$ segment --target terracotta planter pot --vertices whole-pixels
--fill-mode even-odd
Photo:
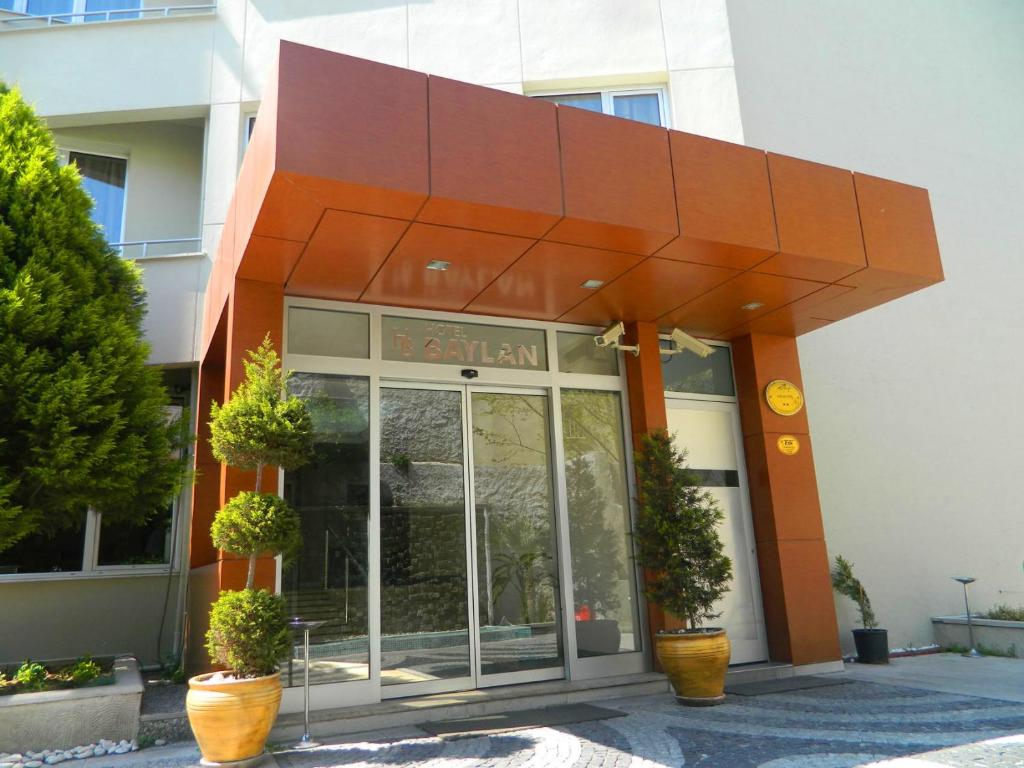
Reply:
[[[693,706],[705,706],[719,704],[725,701],[724,686],[731,649],[725,630],[713,628],[683,633],[658,633],[656,637],[656,651],[658,659],[673,687],[677,701],[682,704]]]
[[[204,760],[213,763],[225,763],[253,758],[263,754],[266,741],[278,713],[282,694],[280,672],[258,678],[211,682],[212,673],[191,677],[186,702],[187,715]]]

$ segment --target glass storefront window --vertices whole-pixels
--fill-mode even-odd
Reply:
[[[713,353],[705,358],[686,352],[669,356],[662,356],[662,368],[665,390],[669,392],[726,396],[735,397],[730,348],[716,346]]]
[[[283,565],[282,588],[290,615],[328,622],[311,633],[310,678],[316,684],[368,679],[369,664],[368,607],[369,442],[369,381],[362,377],[300,373],[289,379],[289,391],[307,400],[313,419],[316,437],[313,461],[297,470],[284,473],[284,496],[301,516],[303,541],[299,554]],[[302,650],[297,637],[295,650],[282,670],[285,685],[302,685],[303,673]]]
[[[635,569],[633,563],[631,540],[631,521],[620,395],[615,392],[565,389],[561,393],[565,464],[578,657],[592,657],[640,650],[640,628],[637,609]]]
[[[556,334],[558,354],[558,367],[561,372],[568,373],[607,375],[619,375],[618,351],[610,347],[598,347],[594,342],[595,334],[564,332],[560,331]]]
[[[369,357],[369,316],[365,314],[301,307],[290,307],[288,311],[288,350],[290,354],[296,354],[364,359]]]
[[[382,317],[382,333],[383,359],[387,360],[481,367],[488,367],[544,371],[548,369],[544,331],[539,329],[388,316]]]

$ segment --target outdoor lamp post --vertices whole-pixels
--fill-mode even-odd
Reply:
[[[968,585],[976,581],[974,577],[959,576],[961,577],[951,577],[956,581],[963,585],[965,605],[968,626],[970,649],[961,655],[971,658],[978,658],[982,655],[976,650],[973,633],[973,627],[968,597]]]
[[[304,650],[303,654],[304,666],[304,731],[299,743],[295,745],[295,749],[308,749],[320,745],[313,741],[309,732],[310,688],[309,675],[310,643],[310,631],[320,627],[328,622],[324,620],[305,620],[295,616],[289,622],[290,627],[303,630]]]

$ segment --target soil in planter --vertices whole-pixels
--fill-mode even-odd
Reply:
[[[42,666],[44,671],[33,676],[30,681],[17,680],[18,671],[25,665],[19,664],[0,665],[0,696],[32,692],[38,692],[109,685],[114,683],[114,657],[92,659],[86,657],[82,659],[34,662]],[[99,669],[99,675],[82,674],[82,661],[93,661]],[[76,676],[76,665],[79,671]],[[26,664],[34,663],[28,660]]]

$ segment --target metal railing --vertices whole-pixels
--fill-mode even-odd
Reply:
[[[119,251],[122,257],[127,258],[142,259],[196,253],[201,252],[202,237],[190,237],[188,238],[178,238],[129,241],[110,243],[111,247]],[[171,247],[186,244],[193,244],[191,248],[177,247]]]
[[[94,11],[86,11],[46,15],[34,15],[22,14],[6,18],[0,18],[0,29],[16,29],[61,26],[72,24],[146,19],[211,14],[216,13],[217,5],[213,3],[197,5],[177,5],[145,8],[117,9]]]

